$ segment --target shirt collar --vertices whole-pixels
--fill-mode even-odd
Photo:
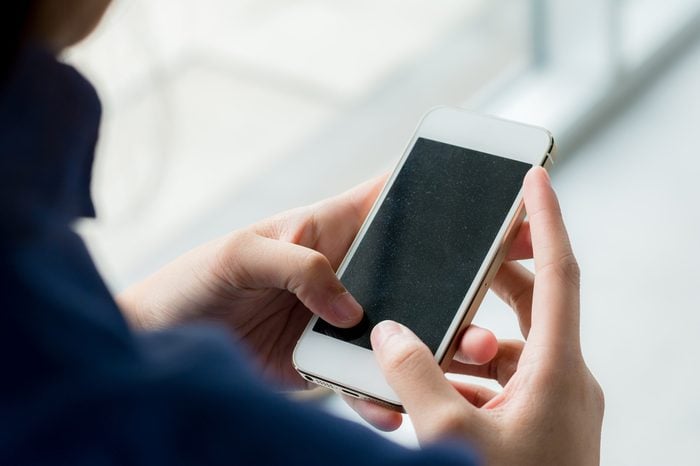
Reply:
[[[0,90],[0,211],[4,218],[25,226],[36,226],[48,221],[70,222],[79,217],[95,216],[90,194],[91,170],[101,114],[101,106],[95,90],[86,79],[73,68],[56,60],[47,50],[34,46],[28,46],[21,52],[13,69]]]

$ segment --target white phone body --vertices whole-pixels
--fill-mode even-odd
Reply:
[[[343,281],[343,274],[356,252],[418,140],[425,139],[525,163],[529,166],[550,166],[554,156],[554,142],[550,133],[542,128],[476,114],[459,108],[439,107],[428,112],[420,122],[403,155],[370,212],[339,268],[337,274]],[[357,398],[373,401],[396,410],[403,410],[400,400],[386,381],[371,350],[313,330],[318,317],[313,317],[298,342],[293,355],[293,361],[296,368],[307,380]],[[508,209],[505,218],[493,239],[473,281],[464,285],[464,296],[434,354],[437,361],[445,371],[457,348],[458,338],[471,321],[504,257],[510,243],[525,215],[522,203],[522,188],[518,186],[514,200]]]

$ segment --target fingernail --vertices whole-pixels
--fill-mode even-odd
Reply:
[[[379,348],[391,337],[398,334],[402,333],[402,329],[401,325],[393,321],[388,320],[379,323],[375,327],[372,332],[371,337],[372,343],[374,348]]]
[[[335,300],[332,302],[331,307],[336,317],[342,322],[350,323],[359,321],[362,318],[363,310],[361,306],[350,293],[346,291],[337,296]]]

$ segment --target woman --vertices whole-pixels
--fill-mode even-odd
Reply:
[[[360,321],[363,310],[333,274],[382,186],[383,179],[373,180],[337,197],[276,216],[197,248],[113,300],[101,280],[80,238],[69,227],[77,217],[94,215],[89,193],[91,164],[99,126],[100,104],[92,87],[75,70],[55,60],[55,54],[89,34],[109,3],[103,0],[38,0],[13,3],[3,8],[2,83],[0,89],[0,206],[3,221],[0,227],[0,309],[4,371],[0,419],[0,464],[102,463],[195,464],[219,463],[392,464],[475,464],[479,456],[486,464],[598,464],[603,403],[601,390],[584,363],[579,346],[578,270],[548,176],[542,169],[532,169],[525,181],[525,203],[531,221],[523,226],[510,253],[510,260],[535,256],[536,276],[512,261],[504,264],[492,288],[515,309],[526,342],[497,341],[490,331],[471,326],[464,335],[452,371],[497,379],[505,389],[497,394],[481,387],[446,380],[427,348],[405,326],[383,321],[372,331],[372,344],[380,365],[412,419],[423,449],[413,452],[388,442],[362,427],[288,400],[269,388],[308,388],[291,366],[291,351],[312,312],[343,328]],[[386,431],[399,427],[402,416],[369,403],[347,400],[369,422]]]

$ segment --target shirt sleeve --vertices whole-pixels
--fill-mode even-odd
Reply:
[[[89,195],[91,163],[99,126],[100,104],[93,87],[73,69],[57,62],[47,50],[25,50],[0,93],[0,321],[0,465],[297,465],[405,465],[473,464],[473,458],[462,444],[433,445],[417,451],[399,447],[357,424],[333,417],[313,407],[293,402],[267,388],[246,363],[247,359],[224,330],[213,326],[190,326],[157,333],[132,334],[83,243],[70,226],[77,216],[94,214]]]
[[[9,247],[0,246],[0,355],[3,371],[0,387],[0,464],[140,465],[294,464],[315,465],[474,465],[473,455],[461,444],[440,444],[413,451],[394,444],[359,424],[339,419],[309,405],[295,402],[269,389],[248,363],[243,349],[236,345],[226,329],[212,325],[186,326],[161,332],[132,334],[77,237],[73,233],[55,232],[49,241],[29,241]]]
[[[195,465],[242,464],[364,465],[476,465],[474,456],[463,445],[446,443],[428,446],[420,450],[407,449],[385,439],[361,425],[332,416],[311,405],[295,402],[270,390],[260,382],[223,330],[205,326],[193,326],[139,335],[137,339],[140,357],[134,361],[111,367],[102,374],[79,379],[49,393],[43,404],[52,409],[39,411],[24,445],[16,450],[9,464],[172,464]]]

